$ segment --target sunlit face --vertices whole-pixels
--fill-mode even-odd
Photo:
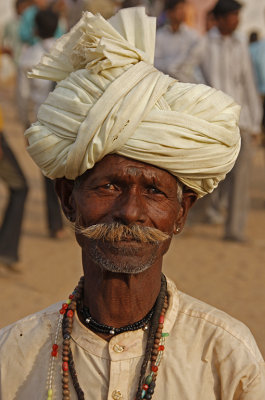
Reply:
[[[164,241],[155,244],[145,243],[140,243],[129,238],[113,243],[100,240],[90,240],[77,233],[77,240],[88,258],[97,263],[103,268],[116,272],[138,273],[148,268],[160,259],[168,249],[172,236],[178,225],[182,227],[185,220],[183,206],[178,199],[178,182],[170,173],[150,165],[115,155],[109,155],[97,163],[93,169],[86,172],[76,184],[73,191],[73,197],[75,212],[75,221],[80,225],[86,227],[97,224],[104,223],[109,224],[115,222],[130,226],[135,224],[148,227],[153,227],[169,234],[170,238]]]

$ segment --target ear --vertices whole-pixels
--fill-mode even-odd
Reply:
[[[57,178],[55,181],[55,189],[58,196],[61,202],[61,206],[64,213],[66,217],[69,221],[74,222],[76,218],[76,210],[75,203],[73,195],[74,183],[74,182],[75,181],[64,178]]]
[[[188,188],[184,187],[183,192],[180,210],[179,210],[177,218],[174,227],[174,234],[180,233],[182,230],[185,224],[188,213],[190,209],[195,203],[198,197],[198,195],[192,190]]]

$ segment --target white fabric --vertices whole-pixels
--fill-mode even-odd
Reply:
[[[107,22],[101,17],[86,13],[70,33],[60,38],[49,54],[44,56],[41,62],[32,72],[31,76],[59,81],[57,87],[40,108],[37,123],[25,132],[30,144],[28,151],[45,174],[51,178],[65,177],[73,179],[82,174],[109,153],[115,153],[157,166],[169,171],[201,196],[213,190],[233,166],[240,147],[240,137],[237,125],[239,114],[239,108],[229,96],[205,86],[180,83],[156,70],[153,66],[155,34],[155,19],[145,15],[143,7],[122,10]]]
[[[165,318],[164,331],[170,334],[166,339],[164,355],[159,368],[153,399],[170,400],[265,400],[265,364],[250,331],[241,323],[224,313],[177,290],[172,281],[168,280],[169,306]],[[73,324],[71,346],[79,382],[87,400],[134,400],[146,343],[147,335],[141,330],[119,334],[107,342],[102,339],[82,325],[75,316]],[[0,398],[4,400],[27,400],[32,399],[47,400],[46,386],[50,355],[57,325],[60,303],[41,312],[30,316],[0,331]],[[59,355],[55,362],[54,377],[54,400],[62,399],[61,386],[61,347],[62,339],[60,333],[58,342],[59,346]],[[71,400],[76,400],[77,398],[70,379]]]
[[[37,116],[37,112],[40,106],[46,99],[48,95],[52,88],[52,83],[46,80],[34,79],[28,80],[27,73],[38,63],[45,52],[50,50],[53,45],[55,41],[55,38],[48,38],[40,41],[34,45],[28,47],[23,51],[19,60],[19,67],[22,73],[20,84],[25,85],[29,84],[29,97],[32,101],[34,106],[34,115]],[[20,88],[20,92],[24,89]],[[27,120],[29,120],[29,116],[27,116]],[[27,80],[27,82],[21,82]]]
[[[158,29],[156,39],[154,66],[161,71],[182,82],[190,82],[197,83],[199,79],[197,75],[196,67],[198,63],[197,55],[198,49],[198,44],[200,40],[200,37],[196,31],[185,24],[181,24],[178,31],[173,32],[170,25],[166,25]]]

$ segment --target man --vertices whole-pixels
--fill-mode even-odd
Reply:
[[[40,106],[45,100],[50,92],[54,87],[54,83],[47,80],[34,79],[28,80],[27,74],[38,62],[45,53],[48,52],[55,42],[54,34],[57,28],[59,18],[58,14],[49,9],[44,9],[37,12],[34,23],[36,27],[35,32],[38,38],[38,42],[35,44],[26,48],[19,60],[20,71],[22,72],[21,77],[21,83],[24,79],[24,86],[29,85],[29,94],[28,103],[32,105],[34,119],[36,119],[38,110]],[[45,176],[43,181],[45,193],[46,218],[49,237],[59,239],[63,238],[65,235],[59,201],[54,188],[54,182]],[[30,120],[30,113],[28,112],[27,120]],[[30,109],[29,105],[26,109]]]
[[[208,213],[210,220],[218,222],[220,218],[220,210],[222,202],[227,203],[227,213],[224,239],[243,243],[246,239],[245,232],[248,211],[249,191],[249,177],[251,166],[251,137],[260,134],[261,120],[261,106],[259,97],[256,89],[252,67],[246,40],[236,31],[239,21],[239,15],[242,5],[235,0],[219,0],[213,10],[217,25],[208,32],[202,44],[201,51],[201,70],[205,83],[223,91],[233,97],[242,107],[239,125],[242,139],[241,151],[235,167],[224,182],[209,200],[211,204]]]
[[[25,203],[28,191],[28,187],[26,178],[13,152],[4,136],[3,129],[3,124],[1,108],[0,109],[0,179],[7,187],[9,197],[4,212],[3,218],[0,227],[0,264],[6,268],[14,270],[14,265],[19,259],[19,254],[18,254],[21,232]]]
[[[223,313],[178,291],[172,282],[161,275],[162,259],[168,248],[173,234],[181,233],[188,212],[195,200],[211,191],[232,167],[239,151],[240,138],[237,126],[239,108],[230,97],[210,87],[179,83],[152,67],[155,35],[155,20],[145,15],[143,7],[122,10],[107,23],[102,17],[86,13],[76,27],[58,43],[32,72],[32,76],[58,80],[58,85],[38,111],[38,121],[26,133],[29,143],[29,152],[45,174],[54,179],[65,215],[75,224],[76,238],[81,247],[84,275],[66,303],[54,306],[8,327],[1,332],[0,347],[1,396],[6,400],[35,398],[112,399],[201,399],[263,400],[265,393],[264,363],[253,338],[246,327]],[[16,361],[11,368],[10,361],[14,356]]]
[[[186,0],[167,0],[165,3],[165,12],[168,22],[169,23],[159,29],[158,28],[156,43],[155,56],[155,60],[154,64],[156,68],[169,75],[183,82],[195,82],[199,79],[196,74],[195,67],[197,60],[197,52],[199,37],[196,32],[185,24],[185,14]]]

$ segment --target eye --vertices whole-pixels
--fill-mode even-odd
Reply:
[[[147,191],[149,194],[160,195],[165,195],[162,191],[155,186],[149,186],[147,189]]]
[[[99,187],[100,188],[108,190],[116,190],[116,189],[115,185],[111,183],[108,183]]]

